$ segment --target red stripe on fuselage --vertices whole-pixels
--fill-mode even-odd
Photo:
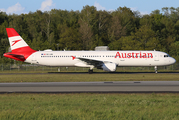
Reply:
[[[5,53],[4,56],[5,57],[6,57],[17,60],[22,61],[24,62],[32,53],[36,52],[36,51],[32,49],[28,46],[24,47],[23,47],[12,50],[12,52]],[[20,55],[24,57],[25,58],[19,57],[17,56]]]

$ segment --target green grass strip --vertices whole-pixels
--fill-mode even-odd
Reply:
[[[20,74],[4,75],[0,75],[0,82],[84,82],[101,81],[179,81],[179,74],[160,74],[148,73],[144,73],[142,74]]]
[[[58,119],[63,120],[71,119],[77,120],[75,119],[83,120],[100,119],[104,120],[115,119],[117,120],[122,119],[126,120],[130,119],[134,119],[138,120],[143,119],[150,119],[148,120],[159,119],[175,120],[179,119],[179,94],[88,94],[84,94],[0,94],[0,119],[4,120],[6,119],[10,120],[25,119],[45,120],[47,119],[54,120]]]

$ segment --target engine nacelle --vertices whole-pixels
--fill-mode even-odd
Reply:
[[[102,69],[105,71],[112,72],[116,71],[116,64],[114,63],[105,63],[102,65]]]

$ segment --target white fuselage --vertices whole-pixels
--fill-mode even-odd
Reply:
[[[164,66],[173,64],[177,61],[175,59],[171,57],[166,53],[158,51],[37,51],[28,57],[25,62],[42,65],[51,66],[72,66],[87,67],[91,67],[83,61],[77,58],[79,58],[91,60],[106,62],[110,62],[114,63],[118,66]]]

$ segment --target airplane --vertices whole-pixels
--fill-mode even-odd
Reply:
[[[119,51],[121,50],[113,51],[53,51],[49,49],[42,51],[38,51],[31,49],[28,45],[23,39],[16,31],[14,28],[6,28],[11,50],[11,52],[5,53],[4,52],[4,57],[10,58],[16,60],[25,62],[33,64],[49,66],[66,67],[88,67],[89,69],[88,73],[93,73],[93,68],[102,69],[105,71],[110,72],[115,72],[117,66],[136,66],[134,67],[141,66],[153,66],[155,70],[155,73],[157,73],[157,66],[165,66],[174,64],[176,61],[174,58],[170,57],[167,53],[159,51],[145,51],[139,50],[137,51],[133,50]]]

